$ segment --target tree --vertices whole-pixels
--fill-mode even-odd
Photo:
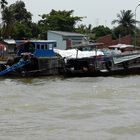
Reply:
[[[37,38],[41,39],[40,36],[40,31],[41,33],[40,27],[40,25],[39,27],[37,23],[31,23],[31,28],[32,38]]]
[[[5,8],[8,3],[6,0],[0,0],[0,4],[1,10],[0,9],[1,13]],[[2,34],[2,28],[0,30],[0,37]],[[1,23],[0,23],[2,27],[2,22],[3,21],[0,21]]]
[[[119,14],[117,14],[117,19],[113,20],[112,23],[113,24],[117,23],[118,24],[117,31],[119,30],[119,34],[124,35],[133,34],[134,32],[135,27],[135,23],[137,22],[139,22],[134,19],[134,15],[131,10],[125,10],[127,11],[123,10],[119,12],[121,13]]]
[[[32,19],[32,14],[29,12],[27,10],[25,6],[25,3],[22,1],[16,1],[16,3],[12,4],[9,6],[9,10],[13,15],[13,17],[16,22],[25,23],[30,23]]]
[[[16,22],[25,23],[31,23],[32,18],[32,14],[29,12],[27,10],[25,6],[25,3],[22,1],[15,1],[17,2],[13,4],[10,6],[12,13],[13,11],[13,15],[14,17]]]
[[[8,3],[6,0],[0,0],[0,3],[1,9],[4,9]]]
[[[23,32],[23,38],[25,34],[25,32],[25,31],[29,31],[29,33],[26,33],[26,34],[30,34],[30,32],[29,30],[31,30],[30,27],[31,29],[32,18],[32,14],[26,10],[25,5],[26,4],[22,1],[16,1],[16,3],[12,4],[8,7],[5,8],[2,12],[2,17],[4,26],[3,29],[3,35],[5,38],[10,36],[12,37],[16,37],[16,35],[19,35],[19,31],[20,29],[21,31],[21,27],[24,27],[20,34],[21,37]],[[25,29],[27,30],[23,31]],[[19,30],[17,29],[19,28]]]
[[[58,11],[52,10],[49,14],[45,14],[41,15],[42,20],[39,21],[39,25],[40,24],[47,27],[49,30],[53,30],[68,31],[74,31],[75,25],[78,21],[81,21],[82,17],[74,16],[76,17],[72,16],[72,15],[74,11],[73,10],[67,11],[66,10],[60,11],[60,10]]]
[[[11,36],[11,33],[13,33],[14,24],[15,20],[14,22],[13,12],[9,9],[11,8],[7,7],[2,11],[2,14],[3,26],[2,31],[2,35],[4,38],[7,37]]]
[[[87,26],[83,24],[80,24],[80,26],[79,24],[77,28],[75,28],[75,32],[83,34],[86,34],[87,32]]]
[[[107,27],[105,27],[102,25],[95,27],[92,29],[92,33],[96,34],[95,35],[95,39],[97,39],[99,37],[107,35],[112,33],[111,29]]]
[[[24,23],[20,23],[16,22],[15,29],[14,30],[14,34],[12,36],[16,39],[30,38],[32,37],[32,32],[31,28],[30,28]]]

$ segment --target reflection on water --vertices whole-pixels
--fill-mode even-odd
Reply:
[[[54,77],[28,78],[1,78],[0,81],[0,139],[5,140],[39,140],[37,139],[46,140],[92,140],[123,140],[125,139],[130,140],[135,139],[135,140],[139,139],[140,135],[140,76],[127,76],[125,77],[95,77],[73,78]]]

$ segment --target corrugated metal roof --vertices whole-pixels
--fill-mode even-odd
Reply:
[[[77,36],[84,37],[87,35],[76,33],[70,32],[56,31],[50,31],[52,30],[48,31],[49,32],[57,34],[64,36],[76,36],[79,37]]]

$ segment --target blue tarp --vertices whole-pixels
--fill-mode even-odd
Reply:
[[[55,52],[52,50],[46,50],[36,49],[34,53],[34,56],[39,57],[51,57],[56,56]]]
[[[6,69],[0,72],[0,76],[2,76],[13,71],[22,67],[30,63],[30,61],[25,61],[21,59],[18,63],[15,64],[10,67],[9,67]]]

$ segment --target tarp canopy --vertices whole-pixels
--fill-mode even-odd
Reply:
[[[61,57],[69,59],[72,58],[84,58],[91,57],[95,56],[104,55],[103,52],[98,50],[99,51],[82,51],[75,49],[64,50],[54,49],[54,52],[60,55]]]

